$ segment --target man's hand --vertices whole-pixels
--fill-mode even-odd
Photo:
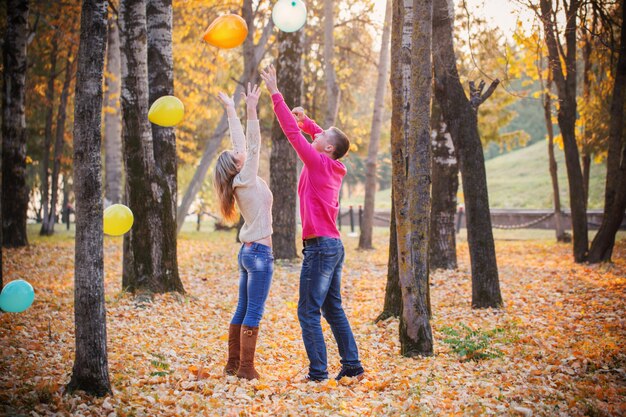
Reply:
[[[266,86],[270,93],[270,94],[274,94],[279,93],[277,86],[277,82],[276,71],[272,64],[260,72],[260,76],[265,82]]]
[[[306,116],[303,108],[299,106],[296,107],[292,109],[292,113],[295,117],[298,123],[303,122]]]

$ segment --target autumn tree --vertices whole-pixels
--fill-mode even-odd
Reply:
[[[391,7],[392,0],[387,0],[378,66],[378,75],[374,103],[374,110],[372,119],[366,166],[365,194],[362,219],[360,225],[359,249],[372,249],[373,221],[374,217],[375,205],[377,166],[377,161],[381,127],[384,108],[384,101],[385,93],[388,81],[389,57],[389,46],[391,27],[391,18],[392,14]]]
[[[576,122],[577,106],[576,97],[577,73],[576,69],[577,49],[577,38],[576,34],[578,10],[581,4],[581,0],[573,0],[563,4],[563,10],[565,14],[565,27],[562,31],[566,45],[562,45],[558,37],[555,19],[556,12],[553,8],[552,0],[540,0],[540,14],[543,25],[551,75],[558,93],[558,110],[557,117],[563,142],[569,188],[573,238],[573,253],[575,262],[582,262],[586,259],[588,247],[588,232],[583,177],[579,157],[579,152],[576,140]]]
[[[157,144],[153,139],[151,127],[148,118],[149,89],[148,82],[148,39],[146,2],[142,0],[120,1],[119,18],[121,57],[121,96],[123,120],[123,136],[125,163],[125,170],[127,174],[126,190],[128,204],[134,215],[134,223],[132,229],[124,237],[124,256],[123,287],[142,296],[157,293],[172,291],[185,292],[178,274],[175,244],[170,235],[165,234],[170,224],[175,221],[170,210],[172,194],[168,184],[170,172],[164,173],[156,159],[155,151],[157,147],[162,151],[163,143]],[[163,31],[170,30],[167,14],[161,14],[156,25],[164,27]],[[153,28],[155,23],[149,22]],[[160,65],[168,65],[162,61]]]
[[[110,14],[108,21],[108,34],[105,85],[104,135],[105,161],[105,199],[114,204],[122,202],[122,149],[121,126],[120,95],[120,49],[118,24],[115,14]]]
[[[394,1],[392,49],[401,49],[403,54],[399,62],[393,62],[391,79],[393,104],[392,113],[393,190],[396,222],[396,234],[398,250],[398,274],[402,297],[402,309],[399,328],[400,332],[401,352],[404,356],[433,355],[433,341],[430,320],[431,314],[429,284],[428,247],[430,216],[430,109],[432,76],[431,59],[433,5],[432,1]]]
[[[453,38],[453,6],[451,1],[443,0],[435,0],[433,8],[433,65],[435,77],[435,96],[442,110],[444,120],[448,127],[458,153],[460,170],[462,175],[472,275],[472,306],[476,308],[494,307],[498,309],[502,304],[489,206],[484,157],[478,127],[477,113],[479,105],[489,97],[499,83],[493,82],[485,93],[483,93],[484,83],[477,85],[470,81],[470,96],[469,100],[459,80]]]
[[[587,260],[592,263],[611,260],[616,234],[622,222],[626,208],[626,136],[624,132],[624,112],[626,91],[626,34],[624,30],[624,22],[626,22],[626,7],[622,2],[621,13],[620,35],[617,64],[615,69],[614,84],[610,102],[609,129],[609,145],[607,161],[607,171],[605,191],[605,200],[603,220],[599,230],[592,243]]]
[[[103,396],[111,393],[108,370],[105,303],[104,294],[101,162],[101,137],[102,91],[107,24],[107,1],[85,0],[82,4],[81,22],[74,123],[74,161],[76,202],[75,279],[74,299],[75,321],[75,359],[68,388],[70,392],[81,390],[96,396]]]
[[[25,89],[27,62],[27,48],[29,5],[28,0],[7,0],[7,26],[3,48],[3,87],[2,102],[3,112],[2,135],[2,170],[2,211],[3,245],[10,247],[26,246],[28,243],[26,227],[29,192],[26,180],[26,137],[25,114]]]
[[[324,27],[324,50],[323,54],[324,58],[324,70],[326,89],[327,105],[324,120],[324,127],[329,127],[335,124],[335,121],[339,108],[341,93],[337,80],[334,62],[334,50],[335,46],[334,39],[334,0],[324,0],[324,19],[323,23]]]
[[[272,207],[273,229],[273,243],[274,253],[277,259],[291,259],[297,256],[295,241],[296,235],[296,204],[298,173],[297,168],[297,156],[294,149],[285,136],[276,118],[273,122],[271,132],[272,144],[270,160],[270,188],[275,196],[281,196],[275,199]],[[301,59],[303,51],[302,36],[302,31],[290,33],[281,31],[278,35],[278,56],[276,60],[277,84],[288,106],[292,108],[301,105],[302,89],[302,74]]]
[[[390,234],[388,250],[387,277],[385,291],[385,297],[383,306],[383,310],[377,317],[375,322],[385,320],[390,317],[399,317],[402,310],[402,296],[400,287],[398,265],[398,251],[396,225],[395,207],[393,203],[394,197],[392,189],[392,203],[390,225]],[[392,51],[392,55],[396,53]],[[391,72],[393,75],[393,68]]]
[[[457,206],[458,176],[459,172],[457,154],[452,137],[447,124],[444,120],[440,106],[435,98],[432,102],[431,123],[432,151],[432,183],[431,192],[432,198],[429,249],[429,263],[431,270],[440,269],[453,269],[457,268],[456,245],[456,232],[455,217]]]

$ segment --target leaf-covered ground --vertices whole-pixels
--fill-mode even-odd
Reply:
[[[496,241],[501,286],[505,307],[501,310],[472,310],[467,244],[459,244],[459,271],[431,273],[432,324],[435,340],[435,356],[410,360],[399,355],[397,318],[373,324],[383,305],[387,255],[385,235],[376,239],[377,251],[358,252],[355,238],[345,237],[347,256],[343,277],[344,301],[368,376],[361,382],[300,383],[307,364],[296,313],[300,261],[278,263],[261,327],[257,358],[262,380],[249,382],[220,374],[225,361],[228,322],[236,304],[236,255],[238,248],[232,233],[212,233],[208,240],[184,239],[179,242],[179,268],[188,295],[158,295],[152,304],[137,305],[129,294],[121,292],[121,239],[105,240],[105,272],[109,367],[114,396],[101,399],[63,393],[73,365],[73,242],[36,243],[25,249],[4,250],[4,282],[23,277],[34,285],[37,297],[32,307],[21,314],[0,314],[0,414],[16,415],[171,416],[182,415],[353,416],[490,415],[626,415],[626,241],[619,242],[612,265],[591,266],[573,264],[570,246],[546,241]],[[491,335],[486,348],[494,357],[476,361],[467,358],[477,351],[462,352],[463,346],[443,342],[455,331],[462,333],[472,330],[478,335]],[[339,357],[329,328],[325,325],[331,375],[339,370]]]

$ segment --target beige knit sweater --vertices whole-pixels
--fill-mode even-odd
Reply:
[[[233,185],[236,201],[244,220],[239,236],[241,242],[252,242],[270,236],[272,232],[272,210],[273,196],[266,182],[257,175],[259,166],[260,128],[258,120],[247,120],[247,133],[245,137],[241,123],[238,118],[228,118],[231,141],[232,141],[234,154],[243,153],[247,155],[241,170],[234,178]],[[246,138],[247,140],[247,153],[246,150]]]

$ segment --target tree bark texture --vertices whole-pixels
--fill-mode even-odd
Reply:
[[[167,180],[158,168],[155,158],[155,149],[150,124],[147,117],[149,101],[147,55],[148,39],[146,17],[146,2],[142,0],[120,1],[119,17],[121,52],[123,136],[128,204],[134,215],[134,225],[125,236],[124,255],[123,288],[139,295],[175,291],[184,293],[184,288],[178,275],[176,259],[172,259],[172,251],[165,248],[169,244],[164,235],[164,200],[168,191]]]
[[[622,18],[619,53],[610,110],[609,133],[609,147],[607,161],[607,173],[605,191],[605,203],[603,220],[599,230],[592,243],[587,261],[595,263],[611,260],[616,234],[621,224],[626,208],[626,139],[624,135],[624,104],[626,93],[626,34],[624,28],[624,22],[626,22],[626,6],[622,4]]]
[[[242,8],[242,16],[246,22],[249,29],[247,37],[243,44],[244,70],[237,82],[234,94],[235,105],[236,107],[247,83],[255,81],[257,76],[257,68],[266,51],[266,45],[273,29],[273,23],[271,19],[264,28],[258,43],[254,45],[254,16],[252,6],[252,0],[244,0]],[[206,143],[201,159],[190,183],[177,210],[177,232],[180,232],[190,208],[202,186],[207,172],[218,150],[222,145],[224,136],[228,128],[227,114],[224,112],[211,136]]]
[[[48,177],[49,168],[50,148],[52,140],[52,132],[54,108],[54,100],[56,73],[56,66],[58,51],[58,39],[56,34],[51,38],[50,65],[50,72],[46,92],[46,116],[44,132],[44,142],[42,159],[41,163],[42,167],[41,172],[41,204],[43,209],[42,224],[40,231],[40,235],[49,235],[49,220],[48,216],[49,210],[54,208],[49,208],[49,175]]]
[[[68,391],[83,390],[92,395],[103,396],[111,393],[108,369],[105,301],[104,294],[101,165],[101,122],[103,93],[102,88],[106,39],[107,1],[84,0],[82,4],[80,44],[79,48],[74,120],[74,160],[76,208],[75,273],[75,328],[76,346],[75,359]]]
[[[327,128],[335,124],[338,112],[340,99],[340,90],[337,81],[336,72],[334,66],[334,0],[324,0],[324,68],[326,88],[327,104],[324,120],[324,128]]]
[[[392,148],[394,210],[396,219],[399,282],[402,294],[402,309],[399,326],[401,354],[408,357],[433,355],[433,341],[430,323],[431,312],[429,290],[428,244],[430,217],[430,109],[432,74],[431,64],[432,20],[432,1],[403,0],[394,2],[393,19],[394,23],[392,49],[401,49],[401,56],[392,74],[392,92],[393,105],[391,142]]]
[[[378,67],[378,75],[374,103],[374,107],[366,165],[365,193],[363,214],[360,226],[359,249],[372,249],[373,228],[373,224],[375,204],[375,197],[377,186],[377,160],[382,119],[384,108],[384,101],[385,93],[388,81],[389,59],[389,47],[391,28],[391,20],[392,10],[391,6],[392,0],[387,0],[383,32]]]
[[[392,203],[390,223],[390,233],[388,253],[388,259],[387,278],[383,311],[379,315],[375,321],[385,320],[390,317],[399,317],[402,310],[402,296],[399,283],[398,262],[398,252],[396,228],[395,211],[393,201],[393,189],[392,191]]]
[[[290,143],[284,135],[278,122],[275,118],[272,125],[272,145],[270,159],[270,188],[274,194],[282,196],[274,200],[272,211],[273,225],[273,234],[272,239],[274,254],[277,259],[292,259],[297,257],[295,241],[296,233],[296,205],[298,176],[297,161],[297,156]],[[286,33],[281,31],[278,35],[279,52],[276,62],[277,80],[278,86],[284,97],[286,104],[292,108],[301,104],[302,90],[302,72],[301,59],[303,51],[302,42],[302,32]]]
[[[175,289],[183,287],[179,274],[177,260],[177,225],[176,221],[177,197],[177,163],[175,131],[173,127],[162,127],[152,123],[152,133],[156,167],[156,171],[160,179],[162,193],[157,201],[157,213],[161,217],[162,265],[167,281],[172,282]],[[172,0],[147,0],[148,61],[149,104],[153,103],[158,98],[165,95],[174,95],[174,80],[172,46]]]
[[[111,204],[122,203],[122,183],[123,175],[120,98],[120,80],[121,76],[120,63],[120,54],[119,31],[117,20],[114,16],[110,16],[108,22],[107,68],[107,74],[105,80],[105,104],[106,108],[104,120],[105,148],[105,197]]]
[[[435,93],[456,148],[462,177],[472,276],[472,308],[501,307],[502,303],[489,206],[484,157],[477,124],[477,110],[468,99],[461,84],[456,66],[453,39],[453,22],[454,10],[451,0],[434,0],[433,33],[433,54],[435,77]]]
[[[7,0],[7,25],[3,48],[4,76],[2,100],[3,110],[2,134],[3,148],[2,216],[3,238],[3,246],[18,247],[28,245],[26,226],[29,191],[26,179],[26,137],[25,114],[25,78],[27,66],[27,46],[29,5],[28,0]]]
[[[453,141],[447,125],[444,120],[441,109],[436,100],[433,100],[431,120],[432,150],[432,200],[430,232],[429,262],[431,270],[440,269],[457,269],[456,244],[456,234],[455,217],[457,205],[458,177],[458,163]]]
[[[576,53],[576,19],[577,11],[580,5],[580,0],[571,0],[565,8],[566,18],[566,26],[564,31],[566,51],[564,56],[560,53],[555,31],[555,26],[551,0],[540,0],[540,6],[549,58],[550,71],[557,89],[559,101],[557,118],[563,141],[569,189],[573,239],[573,253],[575,262],[582,262],[587,258],[588,244],[588,231],[586,215],[586,206],[584,194],[584,184],[575,132],[575,127],[577,107],[576,98]],[[562,66],[562,60],[565,64],[565,71]]]
[[[56,208],[58,200],[59,178],[61,166],[61,158],[63,151],[64,145],[65,127],[67,111],[67,104],[70,92],[71,81],[74,76],[74,67],[71,47],[66,60],[65,71],[65,77],[60,99],[58,110],[56,132],[53,156],[53,166],[51,180],[51,195],[50,208],[48,222],[47,234],[50,235],[54,234],[54,229],[57,218],[57,213]]]

